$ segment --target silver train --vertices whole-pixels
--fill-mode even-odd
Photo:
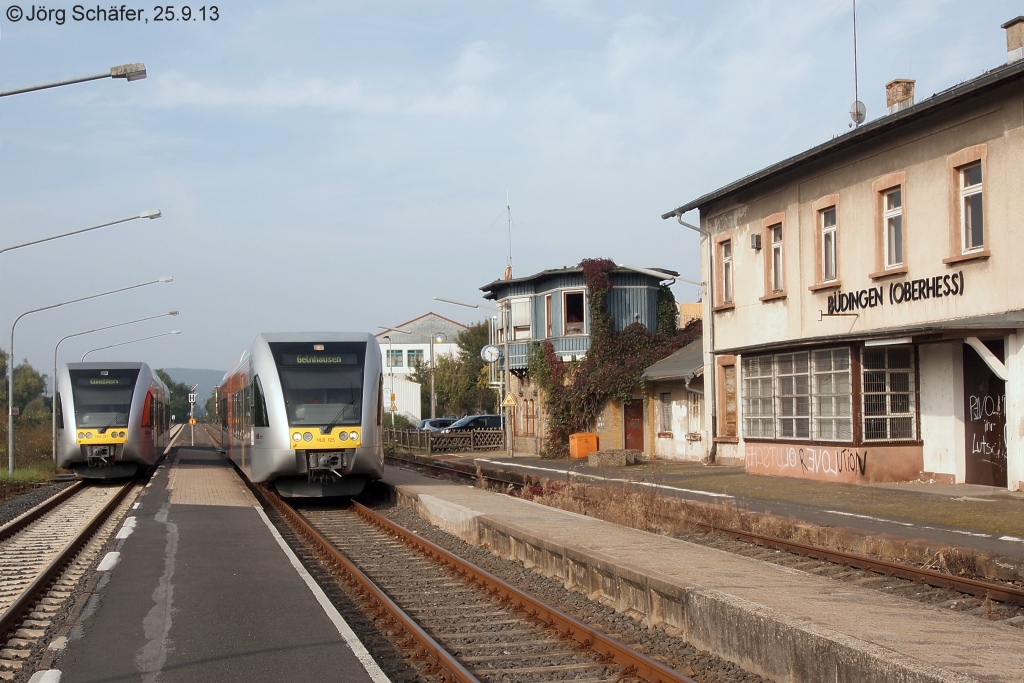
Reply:
[[[272,483],[283,497],[354,496],[383,475],[383,420],[381,355],[375,336],[365,333],[320,332],[316,333],[267,333],[258,335],[233,370],[228,372],[217,392],[224,450],[254,483]]]
[[[169,392],[166,386],[146,363],[134,362],[95,363],[66,363],[58,373],[55,399],[57,428],[55,461],[58,467],[71,470],[79,479],[111,479],[132,477],[141,470],[155,465],[169,441]]]

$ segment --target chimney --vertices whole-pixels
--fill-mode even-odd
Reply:
[[[886,95],[887,109],[889,114],[893,114],[914,105],[914,89],[915,81],[911,79],[895,79],[886,84]]]
[[[1024,16],[1019,16],[1005,23],[1000,27],[1006,31],[1007,49],[1007,64],[1016,62],[1024,58]]]

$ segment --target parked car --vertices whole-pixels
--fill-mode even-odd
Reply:
[[[448,427],[441,430],[442,433],[450,433],[460,431],[480,429],[500,429],[503,427],[502,416],[498,415],[470,415],[457,420]]]
[[[417,429],[426,430],[433,432],[439,431],[453,424],[457,420],[454,418],[433,418],[423,419],[417,424]]]

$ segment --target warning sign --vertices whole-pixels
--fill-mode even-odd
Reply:
[[[502,402],[502,407],[513,407],[513,408],[517,406],[517,402],[515,396],[512,394],[506,394],[506,396]]]
[[[390,407],[389,411],[393,413],[397,411],[397,406],[395,402],[391,402]]]

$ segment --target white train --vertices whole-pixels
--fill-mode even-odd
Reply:
[[[221,420],[223,448],[252,482],[273,484],[283,497],[353,496],[359,494],[366,484],[383,476],[383,426],[381,353],[374,335],[366,333],[317,332],[313,333],[266,333],[258,335],[234,368],[226,374],[218,393],[218,410]]]
[[[57,426],[55,459],[58,467],[71,470],[79,479],[110,479],[130,477],[155,464],[169,441],[169,393],[166,386],[147,364],[136,362],[90,363],[66,363],[57,374],[55,405]]]

